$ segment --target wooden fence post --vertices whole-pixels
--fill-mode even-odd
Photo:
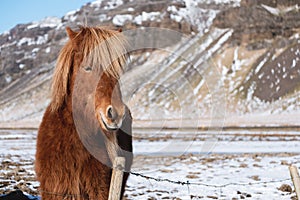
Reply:
[[[288,167],[290,168],[289,169],[290,173],[294,186],[296,194],[298,199],[300,199],[300,179],[297,167],[293,165],[292,165]]]
[[[123,157],[116,157],[113,164],[113,168],[111,180],[109,192],[109,196],[108,200],[120,200],[121,191],[123,180],[123,171],[125,168],[125,158]]]

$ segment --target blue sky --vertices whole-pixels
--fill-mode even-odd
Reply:
[[[0,0],[0,34],[12,28],[16,25],[22,23],[27,23],[33,21],[38,21],[48,16],[54,16],[61,17],[69,11],[74,10],[79,8],[83,5],[88,2],[92,2],[94,0],[45,0],[47,1],[41,0]]]

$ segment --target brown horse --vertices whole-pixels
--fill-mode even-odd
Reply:
[[[44,114],[38,133],[36,159],[35,167],[37,178],[40,183],[40,191],[43,200],[66,199],[81,199],[108,200],[108,195],[112,170],[111,166],[115,156],[126,156],[126,170],[130,170],[132,162],[132,142],[131,129],[132,119],[128,107],[123,103],[119,83],[119,78],[123,71],[123,66],[126,60],[125,43],[124,36],[118,31],[108,30],[98,27],[81,27],[78,33],[67,27],[69,40],[60,53],[55,70],[52,85],[52,99]],[[129,175],[125,172],[123,182],[122,193],[124,193],[125,184]]]

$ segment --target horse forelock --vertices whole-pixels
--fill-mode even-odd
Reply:
[[[127,57],[126,48],[126,38],[118,31],[109,30],[98,27],[81,27],[80,31],[76,35],[72,40],[71,38],[62,49],[58,58],[52,82],[52,93],[51,110],[56,111],[60,108],[66,99],[69,87],[68,82],[71,76],[71,70],[75,53],[76,51],[80,51],[82,57],[82,61],[81,65],[91,65],[95,72],[99,73],[99,70],[116,79],[119,79],[123,72]],[[74,67],[80,67],[80,66],[72,66]],[[81,46],[75,46],[79,44]]]
[[[91,65],[93,67],[98,68],[102,71],[115,78],[119,78],[122,74],[124,70],[124,65],[126,61],[126,50],[125,46],[126,44],[126,40],[124,36],[120,32],[103,29],[97,28],[88,28],[84,30],[88,36],[84,42],[84,48],[83,52],[84,58],[83,64]]]

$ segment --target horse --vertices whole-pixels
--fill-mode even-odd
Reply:
[[[133,158],[132,151],[132,117],[129,109],[123,101],[119,83],[120,77],[124,71],[124,66],[128,57],[126,53],[126,38],[120,31],[107,29],[102,27],[81,27],[75,31],[67,27],[68,40],[61,50],[55,68],[52,83],[51,101],[45,111],[38,131],[35,166],[36,176],[40,184],[39,190],[43,200],[70,199],[76,199],[107,200],[112,172],[112,164],[116,156],[124,156],[126,160],[121,195],[123,196]]]

